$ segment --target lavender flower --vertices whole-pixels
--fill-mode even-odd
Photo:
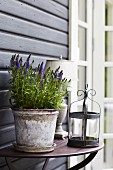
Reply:
[[[28,69],[27,67],[24,71],[24,75],[26,75],[28,73]]]
[[[15,59],[16,55],[13,55],[10,61],[10,65],[11,67],[15,65]]]
[[[59,82],[60,81],[62,81],[63,70],[62,69],[58,75]]]
[[[19,56],[20,55],[17,55],[16,60],[16,66],[18,70],[20,67]]]
[[[38,74],[44,74],[44,63],[42,62],[39,68]]]
[[[54,74],[57,80],[62,81],[63,70],[62,70],[58,73],[59,72],[55,72],[55,74]]]
[[[20,65],[21,68],[22,65],[22,56],[19,61]]]
[[[30,67],[30,63],[29,60],[31,56],[31,54],[30,54],[27,59],[26,62],[26,68],[29,68]]]
[[[13,107],[16,108],[24,109],[29,108],[35,108],[33,109],[41,108],[48,109],[46,108],[59,109],[61,108],[62,98],[67,95],[67,87],[68,83],[67,79],[63,78],[62,79],[63,71],[62,69],[61,71],[59,66],[56,70],[51,70],[50,66],[46,71],[44,68],[44,64],[43,62],[39,64],[38,65],[34,70],[33,66],[34,60],[30,62],[30,55],[27,57],[25,62],[24,63],[23,58],[16,54],[12,56],[10,63],[11,65],[10,70],[11,75],[10,82],[11,86],[10,90],[11,94],[11,99],[15,101],[13,104]],[[53,99],[54,96],[54,101]]]

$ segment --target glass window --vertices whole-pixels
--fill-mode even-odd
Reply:
[[[112,168],[113,168],[113,139],[105,139],[104,142],[104,161],[103,165],[104,167],[102,168],[108,169],[109,167],[109,169]]]
[[[79,53],[79,58],[80,60],[84,60],[85,62],[86,58],[86,48],[87,50],[86,46],[87,42],[86,44],[87,40],[87,34],[86,36],[87,32],[86,29],[82,27],[79,27],[78,30],[78,39]]]
[[[86,75],[87,69],[85,66],[79,66],[78,69],[78,81],[79,79],[78,84],[78,89],[81,90],[85,90],[85,86],[87,82],[86,77],[87,73]]]
[[[105,9],[105,25],[113,25],[113,0],[106,0]]]
[[[113,103],[111,104],[112,103],[107,103],[106,105],[105,103],[104,112],[104,133],[113,133],[113,128],[111,128],[113,124]]]
[[[105,68],[105,97],[109,97],[109,98],[113,97],[113,68],[111,67],[107,68]]]
[[[79,19],[85,22],[87,22],[87,0],[78,0],[78,15]]]
[[[113,63],[113,32],[105,32],[105,61],[112,61]]]

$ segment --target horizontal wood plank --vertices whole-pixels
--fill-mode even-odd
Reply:
[[[54,1],[63,5],[67,7],[68,7],[69,0],[54,0]]]
[[[41,40],[49,41],[61,44],[67,45],[68,43],[68,39],[67,34],[59,31],[57,31],[53,29],[42,26],[35,23],[27,22],[29,21],[24,21],[24,20],[9,16],[5,14],[0,14],[0,30],[2,30],[17,34],[18,36],[18,34],[26,36],[31,37],[38,39],[43,39]]]
[[[47,11],[47,12],[60,17],[61,18],[63,18],[67,20],[68,18],[68,11],[66,7],[68,6],[67,5],[67,0],[64,1],[64,2],[61,0],[60,1],[61,3],[60,4],[55,2],[56,1],[50,0],[45,0],[44,2],[41,0],[35,0],[37,1],[31,0],[21,0],[19,1],[24,2],[33,6],[41,9],[45,11]],[[65,4],[66,6],[65,8],[64,6]]]
[[[45,159],[43,158],[28,158],[18,159],[14,161],[13,159],[14,159],[16,158],[10,158],[13,160],[10,161],[13,161],[13,165],[14,165],[16,169],[18,166],[18,170],[24,170],[22,169],[33,170],[35,169],[42,170],[42,167],[44,164]],[[50,159],[48,164],[46,170],[61,170],[58,168],[62,168],[61,167],[65,170],[66,169],[66,158],[62,157],[63,158],[59,158],[55,159],[55,158]],[[6,164],[4,158],[0,159],[0,169],[3,170],[4,170],[4,165]],[[56,165],[56,161],[58,162]],[[65,166],[65,169],[64,168]]]
[[[11,126],[0,127],[0,145],[4,145],[5,143],[14,142],[15,138],[15,130],[14,125],[9,125]]]
[[[0,125],[3,126],[7,125],[12,124],[14,123],[14,119],[13,114],[11,109],[1,109],[0,112]]]
[[[0,102],[0,109],[10,107],[10,105],[9,101],[10,95],[7,90],[2,90],[4,91],[0,91],[0,99],[2,99]]]
[[[55,170],[67,170],[67,162],[65,162],[65,163],[54,169]],[[52,170],[53,170],[53,169],[52,168]]]
[[[32,170],[32,166],[34,168],[36,164],[39,164],[40,166],[41,168],[43,164],[45,159],[43,158],[39,158],[41,159],[37,158],[33,159],[34,158],[30,158],[16,159],[15,161],[15,158],[10,158],[11,161],[17,170],[23,170],[27,169],[27,170],[31,168]],[[3,159],[1,160],[0,161],[0,170],[7,170],[5,168],[7,167],[3,165],[6,165],[6,163],[4,159]]]
[[[8,68],[10,64],[10,60],[12,55],[17,54],[19,53],[21,58],[22,57],[23,57],[23,61],[25,61],[30,53],[25,54],[25,53],[14,51],[16,52],[4,51],[0,51],[0,67],[1,71],[3,68],[3,70]],[[53,53],[53,56],[45,56],[47,55],[42,56],[38,54],[37,55],[31,54],[31,58],[30,61],[34,60],[33,68],[34,67],[35,67],[40,63],[43,61],[45,64],[46,60],[59,60],[59,57],[55,57]],[[67,59],[67,55],[65,58],[63,55],[63,59]]]
[[[6,164],[5,159],[4,157],[0,157],[0,170],[1,168],[1,167],[5,165]]]
[[[8,90],[9,86],[9,83],[10,75],[8,71],[0,71],[0,90]]]
[[[64,20],[58,17],[54,16],[53,15],[43,11],[44,10],[37,9],[27,4],[23,3],[19,1],[11,0],[1,0],[0,3],[0,10],[3,12],[7,13],[11,15],[18,16],[16,17],[22,18],[26,20],[28,20],[32,22],[34,22],[38,24],[40,23],[41,24],[55,29],[60,30],[64,32],[68,32],[68,28],[67,21]]]
[[[25,62],[25,61],[29,55],[30,53],[25,52],[27,53],[27,54],[20,52],[14,51],[16,52],[4,51],[0,51],[0,68],[2,72],[2,69],[7,69],[8,68],[10,64],[10,60],[12,56],[12,55],[17,54],[21,55],[19,56],[22,57],[23,57],[23,62]],[[30,61],[34,60],[33,68],[34,67],[35,67],[40,63],[43,61],[45,64],[46,60],[47,59],[56,59],[54,58],[50,58],[45,55],[46,56],[41,56],[37,54],[38,55],[35,55],[31,54],[31,56]]]
[[[52,158],[51,159],[50,157],[49,162],[47,166],[47,170],[54,170],[52,169],[56,170],[55,169],[57,170],[58,167],[62,166],[62,164],[66,164],[66,158],[64,157],[60,157],[62,158],[56,158],[58,159]],[[57,164],[56,166],[56,162],[57,160]]]
[[[16,50],[22,52],[37,53],[50,56],[54,55],[55,56],[59,56],[60,58],[61,54],[63,56],[67,56],[67,47],[61,45],[49,43],[48,42],[40,41],[23,37],[19,36],[16,36],[4,33],[0,33],[0,39],[3,41],[0,41],[0,47],[1,49],[5,49]]]

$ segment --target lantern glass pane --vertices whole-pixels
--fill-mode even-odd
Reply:
[[[90,140],[91,140],[91,137],[93,141],[93,138],[98,138],[99,136],[99,118],[97,119],[86,119],[88,120],[74,118],[70,118],[70,132],[69,130],[70,134],[70,138],[75,137],[81,137],[82,140],[87,140],[85,139]]]
[[[89,139],[89,141],[91,137],[92,139],[92,137],[94,138],[98,138],[99,136],[99,119],[87,119],[87,123],[86,136],[90,137]]]
[[[75,137],[77,136],[78,137],[82,137],[82,119],[78,119],[74,118],[74,125],[73,123],[74,127],[73,130],[74,128],[73,135],[71,136]]]

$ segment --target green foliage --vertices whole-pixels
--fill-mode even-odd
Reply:
[[[42,63],[38,65],[38,67],[33,70],[32,65],[34,61],[32,61],[31,65],[29,62],[30,55],[24,64],[23,63],[22,58],[19,58],[19,55],[13,55],[11,59],[10,63],[11,72],[10,70],[11,77],[10,82],[11,86],[10,90],[11,94],[11,96],[10,100],[13,108],[25,109],[29,108],[30,109],[60,109],[61,107],[62,102],[63,98],[67,95],[67,87],[69,82],[66,78],[62,79],[63,70],[60,71],[60,67],[59,67],[54,71],[49,68],[45,72],[43,65],[43,61]]]

